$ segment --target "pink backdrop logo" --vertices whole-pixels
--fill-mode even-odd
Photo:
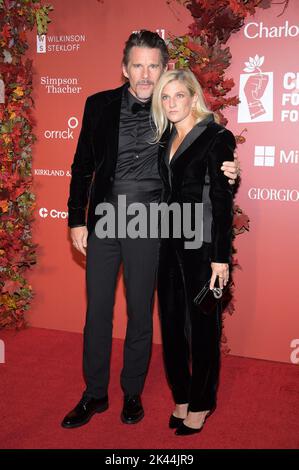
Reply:
[[[248,62],[245,62],[246,67],[242,70],[249,73],[240,75],[240,84],[239,91],[240,103],[238,107],[238,122],[258,122],[273,121],[273,72],[262,72],[261,67],[264,61],[264,57],[259,57],[257,54],[254,58],[250,57]]]
[[[277,152],[275,146],[267,145],[255,145],[254,154],[254,166],[263,167],[274,167],[276,163],[282,165],[297,165],[299,162],[299,150],[290,148],[277,149]]]
[[[38,54],[43,53],[51,52],[58,53],[62,53],[77,52],[81,49],[81,44],[86,42],[86,35],[81,33],[74,34],[67,34],[59,35],[61,34],[53,35],[37,35],[36,40],[37,49],[36,50]]]
[[[37,53],[46,53],[46,35],[37,35]]]

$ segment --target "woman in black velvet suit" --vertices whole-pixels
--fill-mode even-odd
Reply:
[[[232,207],[233,202],[232,189],[220,168],[223,160],[233,160],[235,141],[233,134],[222,126],[216,123],[214,115],[206,108],[201,88],[192,72],[185,70],[168,71],[162,76],[155,90],[153,98],[153,114],[157,130],[157,138],[161,143],[159,165],[163,186],[162,201],[169,205],[175,202],[182,208],[184,203],[191,203],[193,211],[197,210],[194,203],[203,203],[203,242],[201,247],[186,247],[184,234],[178,238],[170,237],[161,239],[158,279],[158,289],[164,357],[166,370],[175,403],[175,409],[170,418],[169,426],[176,429],[177,435],[192,434],[202,429],[205,419],[215,409],[219,370],[221,326],[221,313],[218,308],[212,315],[204,315],[193,302],[194,297],[210,278],[210,288],[214,287],[216,278],[221,288],[228,284],[233,214]],[[170,138],[164,139],[170,124],[171,129]],[[178,223],[174,219],[172,229]],[[190,355],[192,374],[190,371]]]

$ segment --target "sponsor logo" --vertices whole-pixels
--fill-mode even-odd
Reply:
[[[254,165],[255,166],[274,166],[275,147],[273,146],[255,146]]]
[[[68,128],[64,130],[48,130],[44,131],[44,137],[47,139],[64,139],[62,140],[74,139],[73,132],[73,130],[77,128],[79,123],[77,118],[73,116],[68,119],[67,125],[68,123]]]
[[[54,77],[44,76],[46,77],[41,77],[40,82],[42,86],[46,89],[47,93],[52,94],[78,94],[82,91],[82,87],[77,85],[79,85],[79,79],[71,77]]]
[[[299,202],[299,190],[295,189],[288,189],[280,188],[282,189],[270,188],[263,188],[251,187],[248,191],[248,195],[249,199],[256,200],[269,201],[292,202]]]
[[[55,52],[62,53],[77,52],[80,48],[81,44],[85,42],[86,38],[85,34],[71,34],[69,35],[56,35],[58,36],[43,35],[37,36],[37,53],[51,53]]]
[[[56,209],[52,209],[48,210],[48,209],[43,207],[39,209],[39,216],[44,219],[48,217],[58,219],[66,219],[68,216],[68,212],[63,211],[59,211]]]
[[[274,167],[277,159],[275,153],[276,151],[275,146],[255,146],[254,157],[254,166],[259,166]],[[279,151],[279,156],[278,160],[280,164],[298,164],[299,160],[299,150],[294,150],[294,149],[286,151],[284,148]]]
[[[261,67],[264,62],[264,56],[255,55],[255,57],[249,57],[248,62],[244,62],[246,66],[243,70],[248,73],[240,75],[240,79],[239,94],[240,102],[238,106],[238,122],[260,122],[273,121],[273,72],[262,72]]]
[[[49,176],[62,177],[66,176],[70,178],[71,174],[70,170],[65,171],[61,169],[34,169],[34,176]]]
[[[268,39],[279,38],[284,38],[289,37],[293,38],[299,36],[299,25],[290,25],[289,21],[285,21],[285,24],[280,26],[265,26],[262,21],[261,23],[253,22],[249,22],[244,28],[244,33],[245,37],[249,39],[264,38]]]
[[[290,347],[294,349],[293,350],[290,355],[290,359],[291,363],[295,364],[299,364],[299,339],[293,339],[290,344]]]
[[[287,91],[282,94],[282,106],[286,107],[281,110],[281,121],[297,122],[299,119],[299,102],[299,72],[285,72],[283,79],[283,88]]]
[[[46,53],[46,35],[37,35],[37,53]]]

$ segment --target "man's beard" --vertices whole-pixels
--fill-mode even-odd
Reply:
[[[136,96],[137,98],[143,100],[152,98],[151,97],[153,92],[154,82],[147,80],[141,80],[143,81],[138,81],[136,87]],[[147,90],[143,90],[139,88],[139,85],[148,85],[152,88],[150,88]]]

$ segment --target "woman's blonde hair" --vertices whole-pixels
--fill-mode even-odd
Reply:
[[[162,92],[165,86],[174,81],[180,81],[186,86],[191,96],[197,95],[198,97],[195,106],[193,110],[193,114],[196,120],[196,123],[210,115],[214,115],[215,121],[219,121],[218,116],[208,109],[204,99],[203,91],[194,74],[188,69],[176,69],[178,70],[168,71],[162,74],[155,88],[152,99],[152,115],[156,128],[155,142],[158,142],[167,128],[169,123],[162,105]]]

